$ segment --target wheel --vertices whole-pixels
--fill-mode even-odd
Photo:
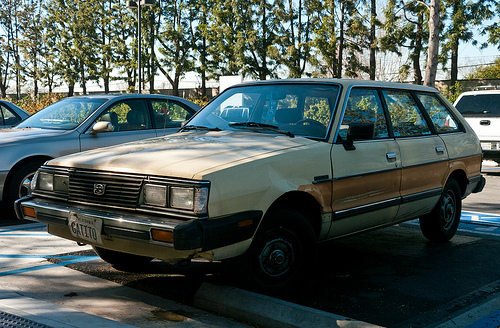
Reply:
[[[13,211],[14,207],[14,202],[19,199],[31,193],[31,182],[35,173],[38,169],[45,162],[39,161],[34,161],[23,166],[15,171],[12,177],[9,181],[8,188],[6,192],[6,203],[9,209]]]
[[[306,276],[309,270],[316,260],[316,235],[311,225],[303,215],[293,210],[282,209],[271,212],[267,214],[252,244],[246,254],[239,258],[238,263],[234,263],[240,271],[241,280],[249,287],[258,291],[273,292],[283,292],[294,289]]]
[[[128,270],[133,269],[139,269],[150,262],[153,258],[148,257],[130,254],[120,252],[106,249],[100,247],[92,246],[94,250],[101,259],[113,265],[115,268]]]
[[[456,179],[449,179],[437,204],[430,214],[421,217],[419,221],[421,230],[424,236],[431,241],[436,242],[445,242],[450,240],[456,233],[460,221],[461,213],[461,191]]]

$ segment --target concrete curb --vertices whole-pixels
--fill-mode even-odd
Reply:
[[[309,327],[314,328],[326,327],[333,328],[337,327],[348,328],[353,328],[370,327],[375,328],[379,326],[299,305],[232,287],[215,285],[207,283],[203,283],[195,296],[194,303],[195,307],[212,312],[267,328],[305,328]]]

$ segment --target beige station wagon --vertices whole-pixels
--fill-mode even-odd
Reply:
[[[119,267],[137,266],[156,258],[170,263],[185,262],[197,257],[226,262],[244,277],[243,281],[259,289],[277,290],[292,286],[301,280],[314,263],[316,243],[419,218],[423,235],[433,242],[446,242],[455,235],[461,215],[461,200],[473,192],[480,192],[484,185],[481,169],[482,153],[477,137],[456,109],[435,89],[416,85],[355,80],[317,79],[296,79],[245,83],[228,88],[196,114],[177,134],[79,153],[48,161],[37,173],[33,183],[33,194],[17,202],[16,211],[20,218],[47,223],[49,233],[81,243],[90,244],[103,259]]]

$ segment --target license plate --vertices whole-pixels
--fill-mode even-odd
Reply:
[[[492,148],[492,147],[491,143],[481,143],[481,146],[483,150],[491,150]]]
[[[98,218],[83,214],[72,212],[70,212],[68,220],[68,224],[71,234],[76,237],[95,243],[102,244],[101,234],[102,226],[102,220]]]

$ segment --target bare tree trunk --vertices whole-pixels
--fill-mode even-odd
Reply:
[[[440,4],[440,0],[431,0],[430,4],[429,29],[429,38],[428,55],[426,68],[425,73],[424,85],[434,87],[435,83],[438,63],[439,43],[439,33],[440,17],[439,12]]]
[[[370,80],[375,80],[376,66],[376,49],[375,42],[376,34],[375,27],[376,29],[375,23],[376,15],[376,0],[371,0],[371,20],[370,25],[371,23],[370,38]]]

